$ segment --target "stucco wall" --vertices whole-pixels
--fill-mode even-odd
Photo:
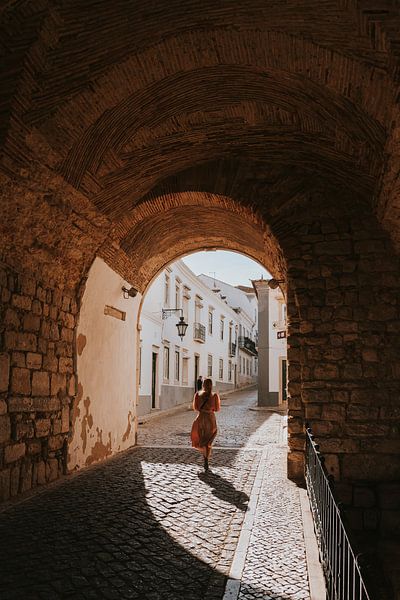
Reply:
[[[135,443],[136,422],[135,413],[136,373],[136,322],[140,297],[124,299],[121,289],[123,285],[131,286],[105,264],[101,259],[97,258],[91,267],[83,297],[76,339],[77,349],[77,364],[78,392],[73,411],[73,434],[69,449],[68,466],[70,470],[87,465],[127,448]],[[125,321],[103,313],[106,305],[125,313]]]

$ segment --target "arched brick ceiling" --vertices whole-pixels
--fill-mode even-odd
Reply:
[[[122,219],[113,235],[114,245],[104,244],[100,254],[107,262],[114,264],[117,270],[130,273],[130,280],[140,291],[144,291],[149,283],[165,265],[190,252],[208,248],[215,248],[235,250],[243,253],[257,260],[279,279],[286,278],[286,267],[284,257],[277,240],[260,216],[252,209],[248,208],[228,197],[210,193],[188,192],[176,192],[151,198],[141,204],[136,211]]]
[[[221,193],[216,182],[207,189],[204,173],[209,166],[240,164],[240,175],[234,178],[237,184],[230,196],[265,217],[280,220],[294,197],[306,203],[311,188],[342,189],[363,202],[379,202],[394,209],[389,226],[398,229],[400,244],[400,202],[385,199],[386,188],[395,196],[396,164],[388,181],[384,179],[388,150],[393,149],[393,125],[399,81],[398,57],[399,11],[391,0],[362,1],[316,0],[277,2],[273,0],[211,1],[150,0],[146,2],[90,0],[39,0],[35,3],[23,1],[3,4],[4,90],[2,101],[3,170],[7,177],[34,170],[36,160],[54,186],[67,186],[69,196],[91,201],[94,213],[106,217],[105,233],[110,249],[121,240],[111,238],[143,202],[171,192],[177,180],[177,191],[191,191]],[[46,237],[47,253],[58,257],[62,244]],[[36,231],[47,228],[37,213],[31,216]],[[204,171],[196,186],[187,173]],[[21,227],[20,213],[8,214]],[[220,168],[219,174],[226,180],[227,174]],[[134,230],[125,237],[136,239]],[[323,200],[328,208],[330,194]],[[80,212],[76,200],[73,211]]]

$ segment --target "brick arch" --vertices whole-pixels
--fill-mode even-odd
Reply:
[[[251,207],[247,207],[233,198],[210,192],[187,191],[167,193],[144,200],[136,209],[121,219],[112,234],[113,243],[106,241],[99,253],[106,262],[129,279],[140,291],[144,291],[149,283],[165,264],[178,258],[186,253],[205,248],[223,248],[242,252],[258,261],[279,279],[284,279],[286,269],[284,257],[277,240],[261,215]]]

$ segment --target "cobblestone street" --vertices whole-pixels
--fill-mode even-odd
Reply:
[[[250,410],[255,403],[255,391],[246,391],[224,397],[218,419],[219,431],[211,463],[211,473],[205,474],[201,468],[201,456],[189,447],[189,433],[194,414],[187,410],[174,415],[152,419],[139,428],[139,446],[103,464],[92,468],[6,509],[0,516],[1,562],[0,599],[5,600],[52,599],[143,599],[222,600],[227,579],[234,583],[236,568],[241,584],[236,596],[241,600],[253,598],[268,600],[305,600],[310,598],[298,487],[285,478],[285,417],[278,413]],[[241,560],[237,550],[244,547],[239,539],[247,530],[249,543]]]

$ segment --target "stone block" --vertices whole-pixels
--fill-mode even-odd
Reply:
[[[337,454],[348,453],[355,453],[359,452],[359,443],[357,440],[337,438],[332,437],[332,438],[318,440],[320,447],[322,453],[333,453]]]
[[[60,410],[60,402],[59,398],[40,397],[36,397],[32,399],[32,406],[34,411],[41,412],[55,412]]]
[[[335,480],[340,480],[340,468],[339,459],[337,455],[331,454],[327,454],[324,456],[325,462],[325,467],[328,474],[333,476]]]
[[[28,352],[26,358],[26,364],[27,368],[36,370],[41,369],[42,363],[42,355],[38,353],[34,353]]]
[[[339,377],[339,373],[337,365],[332,363],[324,363],[315,367],[314,372],[315,379],[320,380],[327,380],[336,379]]]
[[[357,333],[358,331],[358,327],[359,327],[357,322],[348,320],[349,321],[345,320],[346,321],[337,321],[334,323],[334,327],[335,331],[342,334],[349,333]]]
[[[69,430],[70,425],[69,420],[70,410],[68,406],[64,406],[62,410],[61,423],[61,432],[66,434]]]
[[[50,372],[55,373],[58,371],[58,359],[54,354],[52,351],[46,354],[43,359],[43,368]]]
[[[372,488],[364,487],[355,487],[353,493],[353,502],[356,507],[369,508],[376,506],[376,496],[374,491]]]
[[[32,440],[27,440],[26,444],[27,450],[27,455],[37,455],[41,453],[42,445],[40,440],[36,439],[30,439]]]
[[[17,311],[9,307],[6,311],[4,317],[4,326],[5,324],[8,330],[10,328],[15,329],[19,329],[20,325],[20,320]]]
[[[72,358],[64,357],[60,357],[59,360],[59,372],[62,373],[73,373],[73,360]]]
[[[40,317],[31,313],[24,315],[23,323],[23,327],[25,331],[36,332],[38,332],[40,328]]]
[[[21,284],[21,290],[23,294],[30,296],[35,296],[36,294],[36,282],[33,278],[26,276],[24,276],[20,278]]]
[[[0,399],[0,415],[3,415],[7,413],[8,411],[8,407],[6,401],[2,399]]]
[[[351,244],[350,240],[334,240],[332,241],[322,241],[314,244],[314,250],[315,254],[319,255],[340,256],[351,254],[352,250]]]
[[[31,309],[33,314],[37,316],[41,316],[43,311],[41,303],[37,300],[35,298],[32,302],[32,307]]]
[[[50,433],[51,426],[51,422],[49,418],[43,418],[41,419],[36,419],[35,423],[36,437],[40,438],[43,437],[47,437]]]
[[[31,386],[30,375],[31,373],[29,369],[15,367],[12,369],[11,388],[11,392],[17,394],[31,394]]]
[[[37,483],[38,485],[42,485],[46,484],[46,464],[44,461],[40,461],[37,466]]]
[[[8,500],[10,496],[10,469],[8,468],[6,469],[0,470],[0,502]]]
[[[342,404],[325,404],[322,409],[322,420],[328,420],[339,421],[343,422],[345,420],[346,412],[346,407]]]
[[[380,417],[381,419],[390,420],[400,421],[400,407],[398,406],[385,406],[380,408]]]
[[[10,357],[8,353],[0,353],[0,392],[7,392],[9,387],[10,365]]]
[[[5,331],[5,348],[8,349],[15,350],[30,351],[35,352],[37,348],[37,336],[33,333],[19,333],[12,331]]]
[[[313,433],[316,437],[321,436],[334,436],[338,434],[340,426],[339,424],[329,421],[319,421],[313,420],[312,427]],[[322,440],[318,440],[318,442],[322,442]]]
[[[51,394],[52,396],[56,395],[60,392],[66,394],[66,375],[61,373],[53,373],[51,376]]]
[[[53,481],[57,479],[58,477],[58,460],[54,458],[55,459],[49,459],[46,464],[46,477],[47,481]]]
[[[305,408],[305,415],[306,419],[318,419],[321,417],[322,411],[322,406],[317,404],[307,404]]]
[[[10,493],[11,497],[13,497],[17,495],[19,491],[20,481],[20,465],[19,464],[15,465],[11,468],[10,479]]]
[[[63,446],[64,440],[64,436],[62,435],[56,435],[54,436],[50,436],[48,439],[48,447],[49,451],[55,451],[60,450]]]
[[[344,430],[349,437],[374,437],[387,436],[390,431],[390,427],[386,425],[381,424],[372,422],[367,423],[361,422],[356,422],[350,423],[348,422],[344,424]]]
[[[32,377],[32,394],[36,396],[49,396],[49,376],[48,372],[44,371],[34,371]]]
[[[367,348],[362,351],[362,359],[367,362],[378,362],[378,354],[376,349],[374,348]]]
[[[27,367],[26,366],[26,357],[25,353],[21,352],[13,351],[11,357],[11,366],[15,366],[23,368]]]
[[[32,488],[32,464],[29,460],[25,460],[21,465],[20,480],[20,492],[22,493],[27,491]]]
[[[55,322],[51,322],[50,324],[49,339],[54,341],[58,341],[60,338],[59,328],[57,323]]]
[[[287,464],[287,468],[288,478],[297,481],[304,481],[304,456],[303,452],[299,452],[289,451],[288,455]]]
[[[52,425],[52,432],[55,436],[60,434],[61,433],[62,433],[61,429],[62,425],[61,419],[54,419]]]
[[[10,413],[29,412],[33,412],[33,399],[30,397],[17,397],[13,398],[10,398],[8,405]]]
[[[17,294],[13,294],[11,299],[12,305],[13,306],[20,309],[24,310],[29,311],[31,310],[32,300],[29,296],[21,295]]]
[[[379,513],[377,509],[367,509],[363,511],[363,528],[366,530],[370,531],[374,531],[378,529],[379,523]]]
[[[372,406],[365,406],[358,404],[355,405],[351,404],[347,410],[347,415],[348,419],[355,420],[362,420],[369,421],[367,420],[377,419],[378,415],[379,408]]]
[[[0,417],[0,443],[3,443],[9,441],[11,437],[11,429],[10,416],[6,414],[1,416]]]
[[[75,396],[76,392],[76,380],[74,375],[72,375],[69,380],[68,385],[68,395],[72,397],[73,396]]]
[[[74,338],[74,331],[65,327],[63,327],[61,331],[61,339],[70,343],[72,343]]]
[[[342,459],[342,474],[344,478],[356,481],[382,481],[382,480],[398,482],[400,478],[400,461],[393,461],[391,456],[371,454],[345,454]]]
[[[386,509],[391,510],[391,509],[398,510],[400,509],[400,482],[389,484],[380,484],[378,487],[378,497],[379,505],[382,509]]]
[[[63,311],[68,312],[70,308],[71,300],[71,298],[67,296],[63,296],[62,301],[62,305],[61,307]]]
[[[14,462],[20,459],[25,455],[26,451],[26,447],[25,443],[19,443],[11,445],[5,447],[4,456],[4,460],[6,464]]]
[[[392,537],[400,535],[400,511],[397,507],[397,510],[382,510],[381,515],[381,529],[383,533]]]
[[[24,439],[31,438],[34,436],[34,426],[33,421],[24,421],[16,423],[15,428],[15,439],[16,441],[20,441]]]

